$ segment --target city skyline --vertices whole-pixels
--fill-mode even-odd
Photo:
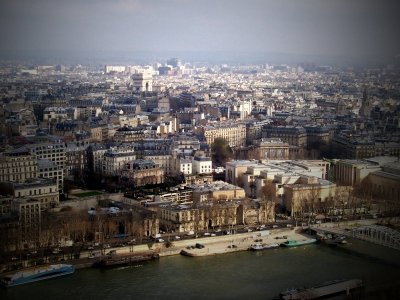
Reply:
[[[4,58],[43,56],[61,57],[66,56],[97,57],[121,56],[125,53],[153,58],[159,57],[161,53],[195,56],[200,53],[207,60],[210,56],[223,58],[227,52],[234,59],[245,59],[252,56],[257,56],[259,60],[285,56],[297,57],[301,61],[304,57],[335,58],[356,58],[362,60],[390,60],[400,52],[400,42],[396,37],[400,22],[396,16],[398,5],[395,1],[340,1],[306,0],[263,1],[253,0],[249,2],[237,1],[183,1],[179,0],[157,1],[128,0],[112,1],[99,0],[71,1],[66,2],[42,0],[32,2],[23,0],[13,1],[4,0],[1,5],[0,20],[0,37],[3,42],[0,47],[0,55]]]

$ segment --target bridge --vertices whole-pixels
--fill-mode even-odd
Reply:
[[[378,225],[363,225],[365,226],[356,227],[351,229],[333,228],[314,228],[312,229],[318,232],[335,234],[357,239],[388,247],[395,249],[400,250],[400,232],[384,226]]]

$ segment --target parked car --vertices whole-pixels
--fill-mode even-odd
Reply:
[[[203,249],[205,246],[203,244],[197,243],[196,242],[195,247],[198,249]]]
[[[112,256],[116,254],[116,250],[112,250],[107,253],[105,254],[108,256]]]

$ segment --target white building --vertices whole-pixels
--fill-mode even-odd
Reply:
[[[126,71],[126,67],[124,66],[109,65],[105,65],[105,73],[108,73],[106,74],[113,72],[118,73],[122,73]]]
[[[208,174],[212,173],[212,161],[210,157],[200,156],[195,156],[193,159],[193,167],[192,165],[193,170],[193,174]]]
[[[191,175],[193,171],[192,168],[193,164],[191,159],[184,158],[180,158],[177,160],[178,168],[178,172],[182,173],[185,175]]]

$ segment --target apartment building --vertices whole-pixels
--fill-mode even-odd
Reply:
[[[133,160],[126,163],[123,170],[121,174],[120,182],[123,184],[132,188],[135,188],[147,185],[160,184],[164,182],[164,170],[159,167],[152,161],[139,159],[137,160]]]
[[[35,199],[26,197],[11,200],[11,212],[15,213],[18,217],[18,221],[20,230],[19,233],[21,236],[21,242],[30,242],[34,241],[38,237],[40,233],[41,223],[41,218],[42,204],[39,199]]]
[[[36,156],[31,154],[30,152],[23,148],[15,150],[3,153],[0,156],[0,182],[7,181],[19,182],[23,182],[32,178],[37,178],[37,161]]]
[[[117,129],[113,137],[113,140],[117,142],[136,142],[144,139],[146,131],[144,127],[136,127],[124,126],[124,127]]]
[[[188,158],[180,158],[180,157],[175,159],[176,163],[175,173],[177,174],[181,173],[185,175],[191,175],[193,172],[192,168],[193,166],[192,160]]]
[[[246,127],[244,124],[232,123],[218,123],[220,124],[208,125],[202,128],[202,131],[208,145],[213,145],[215,138],[222,138],[226,140],[231,147],[240,147],[245,146],[246,140]]]
[[[159,167],[164,170],[164,174],[169,175],[173,173],[173,161],[172,157],[169,153],[169,151],[155,150],[144,150],[141,156],[142,159],[152,161]]]
[[[88,144],[84,142],[74,142],[72,143],[68,143],[65,149],[66,160],[64,169],[65,173],[64,176],[69,178],[82,177],[84,172],[85,168],[88,168],[87,154],[87,150]]]
[[[63,168],[64,168],[66,159],[65,150],[65,144],[63,143],[47,143],[45,144],[37,144],[27,145],[25,146],[32,154],[36,156],[37,159],[47,159],[52,161]]]
[[[39,178],[37,179],[33,179],[22,183],[4,182],[0,183],[0,188],[1,194],[6,195],[10,195],[15,198],[23,198],[25,197],[31,199],[36,200],[40,202],[40,206],[42,210],[57,206],[59,202],[59,189],[58,184],[54,181],[50,179]]]
[[[44,109],[43,114],[43,121],[47,123],[56,122],[61,122],[67,119],[68,118],[67,109],[62,107],[48,107]]]
[[[102,163],[102,175],[107,176],[116,176],[120,175],[125,166],[128,162],[136,159],[136,153],[132,151],[120,151],[117,149],[110,149],[104,153]]]
[[[213,203],[204,203],[200,206],[186,205],[181,204],[179,205],[173,204],[160,206],[160,226],[169,231],[173,230],[180,233],[192,231],[203,231],[212,229],[214,227],[220,226],[237,225],[237,212],[238,204],[231,202],[217,204]]]
[[[192,161],[193,167],[193,174],[211,174],[212,172],[212,161],[211,157],[207,157],[203,154],[198,154],[200,155],[195,155]]]
[[[58,186],[58,191],[62,192],[63,190],[64,173],[62,168],[54,162],[50,160],[46,159],[39,159],[38,162],[38,177],[51,179],[51,180],[56,182]]]
[[[266,125],[263,130],[263,137],[270,138],[278,138],[285,142],[286,142],[290,145],[305,147],[307,144],[307,135],[306,131],[303,127],[285,126],[278,126]]]
[[[246,123],[246,143],[250,145],[251,143],[252,145],[255,140],[258,140],[262,138],[262,134],[263,128],[264,126],[269,124],[271,122],[268,120],[264,120],[266,121],[254,121]]]

